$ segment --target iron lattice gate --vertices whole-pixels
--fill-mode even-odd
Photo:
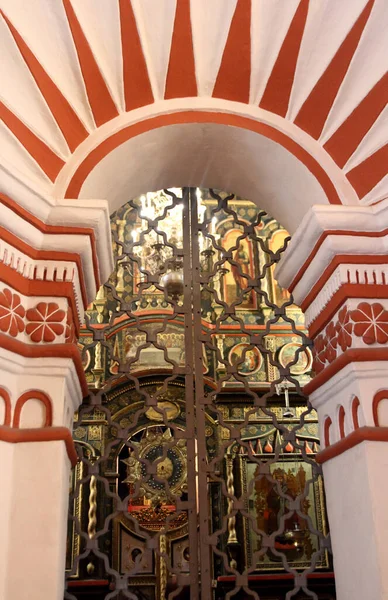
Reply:
[[[106,585],[104,598],[159,599],[267,598],[260,593],[260,576],[287,574],[284,598],[319,598],[308,583],[308,574],[330,569],[321,472],[313,457],[319,448],[316,416],[300,388],[308,380],[311,367],[311,346],[303,327],[303,316],[287,292],[278,287],[272,272],[290,238],[274,220],[251,204],[209,189],[200,196],[195,188],[162,191],[131,201],[112,217],[116,269],[88,312],[80,340],[87,377],[92,385],[90,395],[78,413],[74,435],[80,459],[71,483],[66,599],[78,598],[73,590],[79,577]]]

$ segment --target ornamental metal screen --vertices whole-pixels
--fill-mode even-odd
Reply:
[[[311,574],[330,572],[329,545],[320,465],[313,459],[319,448],[317,417],[301,391],[311,372],[311,344],[304,329],[303,313],[274,279],[274,269],[290,237],[274,219],[247,201],[213,190],[186,188],[160,191],[129,202],[112,217],[116,269],[88,311],[79,343],[91,392],[76,415],[74,437],[80,462],[72,472],[69,516],[65,598],[143,599],[300,598],[335,598],[315,591]],[[284,582],[281,594],[271,596],[264,584],[272,579]],[[95,595],[83,596],[80,581],[90,583]]]

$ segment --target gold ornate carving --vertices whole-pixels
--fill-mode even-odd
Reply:
[[[167,565],[165,560],[162,555],[167,553],[167,540],[165,535],[161,535],[159,542],[160,560],[160,564],[159,568],[160,572],[159,584],[160,586],[160,600],[166,600],[167,577],[168,577]]]
[[[139,493],[155,503],[159,500],[166,500],[178,495],[187,490],[187,454],[186,443],[184,439],[179,439],[174,444],[170,428],[166,428],[164,432],[158,427],[148,427],[139,443],[131,440],[131,444],[137,452],[122,461],[127,467],[127,477],[123,482],[130,485],[139,480],[143,480]],[[163,480],[159,482],[152,477],[144,480],[143,466],[145,461],[149,461],[149,464],[156,463],[156,470],[157,478]],[[138,455],[141,460],[136,460]],[[165,452],[165,457],[161,459]]]
[[[236,516],[232,514],[233,512],[233,499],[229,497],[227,499],[228,532],[228,537],[227,544],[234,544],[238,543],[236,531]],[[235,490],[234,485],[233,464],[234,462],[232,454],[228,454],[226,459],[227,481],[226,480],[228,494],[233,497]],[[235,569],[237,565],[230,565]]]
[[[149,407],[145,413],[146,416],[149,420],[158,422],[171,421],[178,417],[180,413],[180,409],[178,405],[172,402],[168,401],[161,400],[157,404],[158,411],[153,406]],[[160,410],[164,412],[159,412]]]
[[[97,519],[97,481],[96,477],[92,474],[90,481],[89,505],[88,518],[88,535],[90,539],[94,538],[96,533]]]

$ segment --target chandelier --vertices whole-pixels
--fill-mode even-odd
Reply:
[[[135,205],[137,216],[136,222],[132,225],[130,250],[119,262],[120,268],[125,269],[133,277],[135,263],[140,274],[139,284],[152,282],[164,289],[167,296],[175,302],[183,295],[184,287],[183,262],[183,234],[182,219],[184,206],[181,196],[181,188],[172,188],[168,190],[162,190],[141,196]],[[205,235],[199,235],[199,255],[201,275],[211,275],[211,285],[220,287],[223,277],[229,269],[221,268],[213,271],[218,252],[211,241],[217,242],[220,236],[216,234],[217,218],[213,215]],[[206,211],[206,206],[203,202],[198,188],[198,222],[203,221]],[[125,222],[124,227],[130,225]],[[124,229],[121,236],[124,237]]]

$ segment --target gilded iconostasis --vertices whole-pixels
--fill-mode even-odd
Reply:
[[[69,594],[80,579],[105,581],[107,590],[115,589],[118,574],[124,576],[135,597],[152,600],[190,597],[184,585],[179,588],[180,576],[189,575],[194,553],[190,544],[191,498],[200,496],[197,465],[191,466],[203,452],[213,469],[206,481],[211,530],[218,533],[217,550],[210,559],[215,598],[223,598],[233,587],[233,573],[278,574],[293,569],[331,570],[327,549],[321,550],[322,537],[327,535],[322,478],[315,468],[314,456],[319,450],[317,413],[308,406],[301,390],[311,377],[312,356],[304,325],[304,315],[274,278],[275,265],[290,237],[280,224],[250,201],[238,197],[221,195],[207,189],[196,190],[198,224],[191,222],[191,246],[187,244],[188,227],[179,188],[173,201],[167,192],[150,193],[129,202],[111,216],[116,269],[89,308],[79,341],[85,373],[91,392],[75,422],[74,437],[83,460],[72,475],[67,562]],[[193,306],[200,312],[190,335],[188,331],[187,291],[188,265],[199,273],[197,292],[194,278],[190,290]],[[204,428],[192,426],[194,399],[201,385],[204,410]],[[99,532],[99,552],[77,559],[85,547],[85,539]],[[99,476],[86,478],[87,464],[99,464]],[[289,501],[302,497],[299,511],[289,511]],[[232,497],[243,499],[238,511],[233,510]],[[273,546],[265,547],[263,539],[273,534]],[[111,576],[103,555],[107,557],[115,576]],[[286,434],[290,430],[297,432],[289,442]],[[198,252],[197,268],[191,254]],[[191,425],[194,429],[191,437],[185,434]],[[260,474],[267,463],[267,477]],[[193,383],[188,385],[190,369]]]

